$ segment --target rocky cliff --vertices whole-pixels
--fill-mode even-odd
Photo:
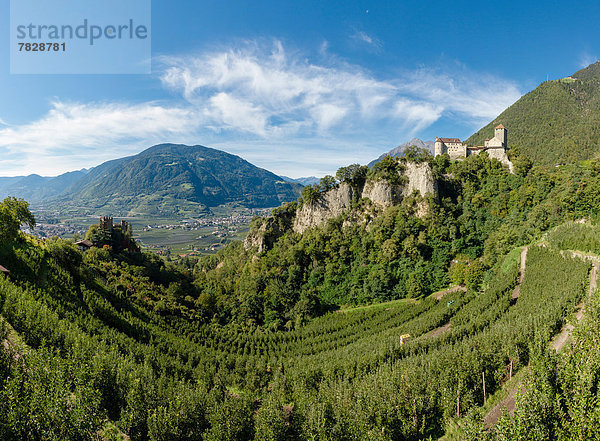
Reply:
[[[430,166],[426,163],[407,163],[404,173],[405,176],[408,180],[407,185],[404,186],[403,191],[403,196],[405,197],[410,195],[415,191],[419,192],[422,196],[429,194],[437,195],[437,184],[435,180]]]
[[[356,188],[344,182],[329,190],[320,194],[317,200],[311,203],[306,202],[298,209],[296,203],[291,203],[272,211],[274,215],[256,220],[252,225],[244,243],[245,250],[257,249],[259,253],[270,249],[281,236],[291,229],[300,234],[310,228],[320,226],[328,220],[344,214],[351,215],[343,222],[365,222],[388,207],[400,204],[406,198],[416,192],[423,197],[429,194],[436,195],[437,187],[431,168],[428,163],[405,163],[402,168],[400,184],[393,184],[385,179],[367,179],[362,187]],[[427,202],[416,200],[414,210],[415,216],[424,216],[427,212]],[[368,200],[372,203],[368,209],[353,210],[353,203],[362,198]]]
[[[272,216],[259,218],[251,224],[249,233],[247,235],[244,242],[244,248],[247,250],[256,247],[259,253],[270,249],[277,240],[287,231],[292,227],[292,223],[296,212],[297,202],[292,202],[274,210]]]
[[[437,189],[430,166],[426,163],[406,163],[404,173],[405,185],[394,185],[385,180],[367,180],[362,189],[356,190],[347,184],[341,184],[336,188],[322,194],[320,199],[316,202],[311,204],[306,203],[297,211],[293,226],[294,232],[303,233],[306,229],[320,225],[330,219],[334,218],[351,209],[353,200],[361,198],[369,199],[376,207],[384,208],[401,203],[403,199],[416,191],[422,196],[429,194],[436,194]],[[424,215],[426,211],[421,207],[418,211],[418,215]]]
[[[329,219],[334,218],[345,212],[351,207],[353,199],[355,195],[355,190],[348,183],[341,183],[338,187],[330,190],[322,194],[319,200],[311,204],[306,203],[297,211],[295,220],[293,226],[294,231],[301,233],[305,231],[306,229],[320,225]]]
[[[384,208],[389,206],[398,204],[402,201],[404,194],[403,186],[397,185],[392,185],[388,182],[384,180],[367,180],[362,191],[361,197],[368,199],[378,206]]]

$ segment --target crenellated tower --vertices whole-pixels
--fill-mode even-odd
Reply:
[[[104,230],[105,231],[112,231],[113,227],[113,217],[103,216],[100,219],[99,223],[100,229]]]

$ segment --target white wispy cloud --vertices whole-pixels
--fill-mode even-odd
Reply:
[[[399,70],[395,75],[383,78],[360,66],[348,63],[330,54],[325,46],[318,49],[318,63],[302,52],[286,50],[280,41],[274,43],[248,42],[233,48],[201,52],[193,55],[160,57],[158,78],[163,86],[174,93],[174,103],[157,102],[135,103],[81,103],[55,100],[44,117],[24,125],[0,125],[0,174],[51,174],[94,165],[106,160],[134,153],[158,142],[182,142],[224,146],[231,145],[230,151],[249,159],[260,156],[255,149],[281,149],[282,164],[303,148],[324,164],[334,161],[341,165],[360,157],[367,161],[380,154],[382,150],[409,139],[444,117],[475,129],[493,118],[520,96],[517,84],[491,75],[473,72],[458,63],[414,70]],[[269,168],[269,161],[259,164]]]
[[[0,173],[21,174],[37,173],[42,174],[53,174],[86,166],[139,151],[140,146],[146,146],[150,143],[176,138],[194,132],[198,126],[198,119],[194,110],[189,108],[165,107],[153,102],[140,104],[90,103],[84,104],[55,101],[51,103],[50,111],[42,118],[29,124],[0,128],[0,157],[20,157],[18,168],[6,161],[0,161]]]
[[[474,73],[458,62],[450,62],[441,66],[422,68],[409,73],[396,83],[398,91],[409,96],[415,96],[429,104],[434,106],[443,113],[458,113],[459,117],[477,125],[484,123],[495,117],[520,97],[521,93],[515,83],[486,73]]]
[[[363,31],[357,31],[352,34],[351,38],[372,47],[372,48],[377,50],[382,48],[382,42],[378,38],[367,33]]]
[[[379,112],[381,118],[394,116],[392,108],[386,108],[394,94],[393,86],[375,79],[356,66],[326,66],[313,64],[300,57],[289,56],[278,41],[272,50],[266,51],[261,47],[251,45],[243,49],[209,53],[191,57],[166,57],[161,59],[165,68],[161,79],[166,87],[179,92],[189,103],[200,108],[205,116],[212,121],[212,127],[233,129],[247,132],[260,136],[289,136],[300,130],[306,133],[319,133],[334,128],[348,131],[348,121],[370,117],[364,111]]]
[[[580,68],[584,68],[598,61],[599,58],[595,55],[589,53],[589,52],[585,52],[580,55],[579,62],[579,66]]]
[[[317,134],[330,130],[349,132],[368,123],[376,130],[378,123],[393,121],[402,127],[411,127],[412,133],[430,125],[447,112],[459,113],[462,117],[478,123],[494,117],[521,95],[515,83],[491,75],[472,72],[458,63],[436,69],[428,68],[402,72],[394,78],[379,79],[359,66],[334,61],[330,64],[315,64],[298,55],[288,55],[279,41],[272,48],[251,44],[241,48],[181,57],[164,57],[160,60],[165,68],[160,78],[166,87],[180,93],[189,103],[200,108],[213,127],[239,130],[263,137],[295,135],[294,131]]]

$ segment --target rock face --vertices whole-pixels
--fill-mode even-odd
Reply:
[[[374,216],[383,209],[401,203],[403,199],[417,192],[423,197],[429,194],[436,195],[437,187],[431,168],[428,163],[406,163],[402,175],[405,183],[401,185],[395,185],[385,180],[367,180],[362,188],[357,189],[346,183],[341,183],[336,187],[320,195],[318,200],[313,203],[305,203],[298,209],[289,206],[274,210],[273,215],[262,219],[251,228],[244,242],[245,250],[256,248],[259,253],[270,249],[281,236],[291,229],[300,234],[310,228],[322,225],[327,221],[345,213],[351,212],[353,203],[361,198],[368,199],[373,203],[368,216]],[[426,215],[428,208],[427,202],[423,200],[417,201],[414,210],[415,215],[421,217]],[[351,213],[353,220],[347,219],[344,223],[365,222],[364,212],[355,211]]]
[[[354,190],[348,183],[342,183],[337,188],[330,190],[323,194],[319,200],[312,204],[305,203],[297,212],[293,227],[294,231],[301,233],[305,231],[306,229],[320,225],[329,219],[333,218],[343,213],[351,207],[354,194]]]
[[[360,197],[369,199],[374,203],[384,208],[393,205],[398,204],[402,201],[403,195],[403,186],[392,185],[383,180],[372,181],[370,180],[366,182]]]
[[[266,218],[258,228],[253,230],[251,229],[247,235],[244,241],[244,249],[248,250],[254,247],[257,247],[259,253],[266,249],[266,245],[265,236],[268,226],[269,218]]]
[[[403,189],[403,196],[410,196],[416,189],[423,197],[427,194],[437,194],[437,186],[433,177],[433,173],[428,163],[407,163],[404,174],[408,179],[408,184]]]
[[[488,149],[487,152],[490,158],[494,158],[500,161],[501,163],[509,168],[510,173],[514,173],[514,167],[511,161],[509,160],[505,150],[503,149]]]
[[[257,246],[259,254],[260,253],[271,248],[278,238],[282,236],[292,225],[293,214],[289,212],[285,211],[269,217],[263,218],[261,223],[258,226],[251,228],[244,241],[244,248],[247,250]]]
[[[312,204],[305,204],[297,211],[293,226],[294,231],[302,233],[308,229],[322,224],[328,220],[334,218],[351,209],[353,199],[363,198],[370,199],[377,207],[384,208],[401,203],[403,199],[417,191],[422,196],[429,194],[436,195],[437,187],[429,164],[425,163],[418,164],[414,163],[407,163],[404,174],[407,180],[406,185],[393,185],[384,180],[372,181],[368,179],[359,195],[355,198],[354,189],[346,183],[341,184],[336,188],[323,194],[320,200]],[[419,208],[417,215],[422,216],[426,213],[426,206]]]

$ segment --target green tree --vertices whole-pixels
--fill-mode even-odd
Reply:
[[[403,171],[404,167],[397,158],[387,155],[380,161],[373,166],[367,175],[368,179],[384,179],[395,185],[399,185],[403,183],[401,172]]]
[[[305,187],[304,187],[302,191],[302,197],[305,202],[309,205],[313,205],[314,204],[319,200],[320,196],[320,190],[318,185],[309,185]]]
[[[423,162],[428,162],[433,159],[432,155],[425,149],[412,145],[405,148],[403,152],[403,156],[407,161],[420,163]]]
[[[451,266],[450,273],[450,278],[452,283],[456,285],[463,285],[465,282],[466,271],[467,267],[463,262],[456,262]]]
[[[367,166],[362,166],[359,164],[352,164],[345,167],[341,167],[336,173],[336,177],[338,181],[342,182],[347,183],[354,187],[360,187],[364,184],[368,171],[369,170]]]
[[[337,185],[337,181],[334,177],[330,175],[326,175],[321,179],[319,184],[319,188],[321,192],[325,192],[333,188]]]
[[[51,256],[62,266],[71,271],[79,267],[82,262],[82,255],[78,249],[74,246],[72,242],[57,238],[52,240],[48,240],[46,246]]]
[[[100,247],[105,244],[111,244],[111,239],[110,232],[102,229],[97,225],[93,223],[88,229],[85,236],[86,239],[91,241],[94,245]]]
[[[480,289],[483,278],[485,274],[485,266],[480,260],[476,260],[471,262],[466,271],[465,280],[466,285],[469,290],[477,291]]]
[[[24,225],[32,229],[35,227],[35,218],[29,210],[29,204],[23,200],[12,197],[7,197],[4,201],[0,203],[0,243],[14,240],[17,236],[21,226]]]

